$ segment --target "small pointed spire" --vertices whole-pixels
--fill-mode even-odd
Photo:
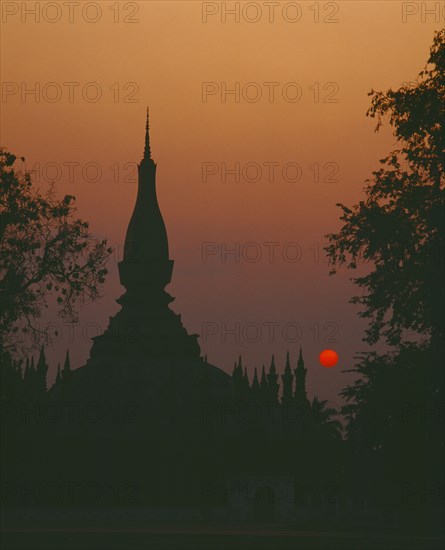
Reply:
[[[259,387],[259,383],[258,379],[257,370],[255,366],[254,373],[253,381],[252,385],[252,389],[257,390]]]
[[[273,403],[277,403],[278,399],[279,384],[278,381],[278,374],[276,373],[276,369],[274,355],[273,353],[270,367],[267,375],[268,385],[268,397]]]
[[[244,367],[243,381],[245,386],[248,387],[250,386],[249,378],[248,376],[247,369],[248,368]]]
[[[66,371],[70,371],[71,369],[70,359],[69,350],[67,349],[64,363],[64,367],[63,370]]]
[[[272,354],[271,363],[270,365],[269,372],[270,373],[274,374],[276,371],[274,356],[274,354]]]
[[[144,156],[144,160],[148,160],[151,159],[150,139],[149,136],[149,108],[147,107],[146,121],[145,140]]]
[[[41,368],[46,364],[46,360],[44,348],[43,343],[40,350],[39,359],[38,358],[37,368],[39,369]]]
[[[268,383],[264,364],[262,366],[261,381],[261,385],[262,387],[266,387]]]
[[[299,356],[298,361],[298,367],[304,366],[304,362],[302,352],[302,347],[300,346]]]
[[[287,351],[286,361],[285,368],[285,372],[291,372],[290,362],[290,358],[289,351]]]
[[[62,374],[62,378],[64,381],[68,380],[71,374],[71,364],[70,359],[69,350],[67,349],[63,368],[61,374]]]
[[[287,352],[286,362],[284,372],[281,377],[282,381],[282,386],[283,390],[282,395],[282,403],[287,404],[291,403],[293,395],[293,382],[294,376],[293,376],[290,364],[290,359],[289,352]]]
[[[241,355],[239,355],[238,366],[238,368],[242,369],[242,360]]]
[[[295,376],[295,399],[300,403],[307,404],[306,383],[306,378],[307,370],[304,365],[302,350],[300,346],[300,351],[297,368],[294,370]]]
[[[46,377],[48,369],[48,365],[46,361],[45,350],[44,352],[44,347],[42,344],[37,364],[35,370],[36,374],[36,378],[38,385],[38,390],[46,392],[47,388],[46,381]]]
[[[56,384],[60,383],[62,379],[60,363],[59,362],[57,370],[56,381],[55,379]]]
[[[237,370],[237,364],[235,360],[234,364],[234,368],[232,373],[232,377],[234,376]]]

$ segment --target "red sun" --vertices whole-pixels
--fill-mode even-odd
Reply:
[[[321,365],[327,368],[329,368],[333,367],[337,364],[339,357],[338,359],[338,355],[335,351],[328,349],[326,349],[321,352],[319,356],[319,360]]]

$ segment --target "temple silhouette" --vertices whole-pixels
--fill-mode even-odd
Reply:
[[[95,338],[87,368],[107,360],[126,367],[135,361],[162,360],[180,360],[184,362],[200,362],[200,348],[197,341],[198,334],[189,335],[181,322],[181,316],[173,312],[168,306],[175,299],[164,290],[171,280],[174,262],[170,259],[167,234],[164,222],[158,203],[156,192],[156,165],[151,156],[148,112],[147,108],[144,156],[138,167],[138,192],[133,214],[130,220],[125,240],[123,261],[119,263],[120,282],[126,288],[126,293],[116,301],[123,307],[110,321],[109,329],[102,335]]]
[[[150,402],[157,401],[161,409],[165,404],[166,388],[179,387],[188,404],[195,402],[204,380],[209,398],[225,398],[229,390],[228,384],[230,377],[223,371],[207,363],[206,358],[202,357],[197,334],[189,334],[182,323],[180,314],[175,313],[169,306],[174,299],[164,288],[171,282],[174,261],[170,259],[167,232],[159,206],[156,191],[156,165],[151,155],[149,127],[149,113],[147,108],[144,154],[138,168],[138,190],[134,210],[129,223],[125,239],[123,259],[118,265],[120,282],[126,291],[117,301],[122,307],[111,319],[104,333],[94,338],[89,358],[84,366],[71,372],[71,388],[83,387],[86,392],[109,396],[127,392],[128,397],[134,392],[142,394],[145,387],[150,397]],[[53,389],[55,393],[62,387],[63,375]],[[167,400],[170,407],[172,400]],[[68,390],[65,384],[64,391]]]
[[[48,389],[47,376],[49,366],[43,346],[36,358],[12,362],[2,376],[3,437],[7,444],[1,458],[3,480],[16,488],[3,496],[3,503],[20,524],[27,509],[33,523],[35,507],[42,508],[47,518],[63,508],[67,524],[79,516],[87,526],[91,513],[112,517],[115,509],[123,510],[129,524],[138,516],[141,525],[151,522],[185,520],[195,522],[286,522],[295,526],[347,524],[351,526],[372,516],[377,523],[389,501],[393,509],[403,509],[404,518],[421,511],[423,518],[435,518],[440,509],[432,505],[424,509],[421,492],[400,505],[400,489],[407,475],[396,460],[400,479],[392,472],[393,482],[363,472],[355,452],[343,438],[337,410],[315,395],[309,400],[305,386],[308,373],[301,348],[288,351],[283,366],[276,363],[275,354],[263,367],[251,369],[251,379],[242,356],[236,360],[231,376],[201,355],[197,334],[188,334],[179,315],[169,308],[174,298],[165,290],[172,277],[174,261],[170,258],[167,233],[156,195],[156,165],[151,156],[148,115],[147,111],[144,154],[140,163],[137,199],[125,238],[123,259],[119,264],[119,278],[126,291],[117,301],[121,307],[102,334],[94,338],[88,360],[79,369],[72,365],[69,350],[58,366],[55,383]],[[392,523],[391,508],[383,520]],[[95,488],[95,499],[88,491]]]
[[[352,279],[364,292],[349,302],[366,306],[359,317],[370,322],[362,340],[371,348],[356,353],[349,383],[340,391],[341,411],[316,396],[308,397],[306,383],[312,367],[305,364],[302,347],[281,351],[261,366],[248,365],[240,355],[230,375],[203,357],[197,334],[190,334],[170,305],[174,299],[166,290],[172,279],[174,265],[156,191],[156,165],[151,155],[148,108],[143,157],[139,165],[137,198],[127,231],[118,275],[125,291],[117,300],[120,307],[103,333],[93,338],[89,358],[83,366],[72,365],[69,349],[60,359],[54,384],[48,387],[49,366],[45,347],[28,357],[16,347],[23,317],[37,318],[47,295],[62,301],[61,314],[74,311],[59,295],[92,283],[92,299],[103,282],[106,240],[98,243],[99,261],[80,286],[75,283],[71,260],[88,247],[76,230],[88,224],[71,218],[70,198],[53,202],[52,186],[46,198],[34,187],[30,174],[12,167],[18,158],[2,147],[0,172],[3,200],[0,211],[5,248],[1,302],[6,304],[0,349],[0,388],[2,549],[138,548],[199,549],[215,548],[396,549],[444,548],[444,398],[442,285],[444,263],[435,261],[444,241],[441,119],[444,89],[445,31],[436,32],[430,56],[416,82],[383,92],[371,89],[372,102],[366,116],[377,117],[377,131],[388,114],[397,144],[364,185],[365,198],[350,208],[341,203],[341,232],[329,234],[327,252],[334,265],[354,269],[363,253],[376,270]],[[53,254],[48,241],[67,251],[51,269],[44,264]],[[393,247],[387,233],[400,225],[399,239]],[[51,284],[72,274],[68,287]],[[41,329],[28,325],[37,336]]]
[[[275,518],[291,518],[304,491],[295,484],[318,483],[321,466],[327,479],[335,479],[339,472],[335,460],[322,465],[325,452],[337,457],[341,444],[340,424],[331,415],[337,412],[326,408],[327,401],[309,400],[306,391],[306,369],[301,348],[294,366],[289,351],[282,369],[277,367],[273,355],[267,368],[254,369],[251,382],[241,355],[236,362],[231,376],[202,357],[197,334],[188,334],[179,315],[169,307],[174,299],[165,289],[172,279],[174,261],[170,258],[167,233],[156,195],[156,165],[151,155],[148,110],[147,111],[144,154],[138,168],[138,190],[134,210],[126,233],[123,259],[119,264],[119,278],[126,292],[117,300],[121,308],[111,319],[104,333],[94,338],[89,359],[81,368],[72,368],[68,350],[51,389],[45,384],[48,367],[43,346],[36,364],[33,357],[24,364],[17,363],[11,375],[11,385],[18,398],[47,407],[77,403],[79,408],[69,414],[63,409],[56,421],[25,426],[18,417],[13,437],[20,435],[14,455],[22,457],[11,465],[11,472],[27,471],[31,478],[43,478],[60,483],[66,478],[82,480],[93,479],[105,484],[110,480],[124,486],[131,478],[138,486],[138,504],[153,507],[185,507],[210,519],[217,509],[227,518],[271,521]],[[39,448],[39,460],[30,457],[20,441]],[[57,441],[57,454],[51,451],[53,441]],[[277,491],[287,495],[278,500]],[[107,504],[116,504],[111,496]]]

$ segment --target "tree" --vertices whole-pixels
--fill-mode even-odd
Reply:
[[[106,240],[98,241],[91,236],[88,223],[74,217],[75,211],[75,197],[68,195],[57,201],[53,185],[43,194],[33,187],[29,173],[22,175],[15,167],[16,156],[2,148],[0,152],[0,346],[3,350],[16,351],[20,331],[48,336],[37,328],[36,321],[41,315],[43,308],[48,308],[51,299],[55,300],[60,315],[74,322],[77,316],[77,306],[81,300],[97,300],[107,272],[105,265],[112,250],[107,247]]]
[[[357,487],[367,486],[368,493],[378,495],[389,503],[391,499],[395,506],[401,507],[401,496],[406,489],[410,494],[405,503],[425,505],[422,501],[422,488],[443,486],[444,437],[443,426],[444,419],[443,358],[433,346],[408,343],[401,346],[397,351],[380,354],[374,351],[360,354],[354,371],[360,375],[353,384],[345,388],[341,393],[348,403],[342,410],[348,419],[347,433],[351,451],[347,468]],[[409,492],[409,484],[416,486],[416,492]]]
[[[365,306],[359,315],[370,322],[364,339],[371,345],[383,338],[389,345],[400,345],[405,330],[423,334],[427,340],[438,341],[443,330],[444,292],[443,284],[444,270],[444,225],[445,141],[445,31],[441,30],[435,35],[428,62],[415,84],[402,86],[398,91],[381,92],[371,91],[372,103],[367,115],[378,119],[376,131],[380,129],[383,117],[388,116],[399,146],[380,162],[381,166],[365,184],[366,199],[351,208],[341,204],[343,226],[339,232],[327,236],[330,243],[326,249],[334,274],[337,264],[355,270],[361,257],[374,267],[367,273],[352,280],[363,290],[363,295],[353,297],[351,302]]]
[[[348,404],[342,408],[348,419],[347,433],[352,449],[350,471],[355,471],[354,482],[366,481],[369,494],[378,494],[384,501],[389,494],[400,505],[401,482],[408,479],[421,483],[442,483],[444,378],[443,373],[444,281],[444,234],[445,134],[444,130],[445,70],[445,29],[435,34],[427,64],[415,83],[385,92],[371,91],[372,103],[366,115],[377,118],[376,132],[380,129],[384,117],[388,115],[398,147],[380,162],[381,166],[365,184],[365,199],[350,208],[341,204],[343,225],[338,233],[328,235],[330,244],[325,247],[334,272],[337,265],[344,265],[353,271],[362,257],[369,262],[366,273],[353,279],[364,294],[352,298],[352,302],[365,306],[359,315],[369,321],[364,341],[371,345],[381,341],[390,347],[384,354],[374,351],[360,353],[353,371],[360,376],[341,392]],[[419,335],[415,342],[404,341],[405,330]]]
[[[311,413],[314,424],[314,434],[318,440],[324,441],[331,440],[342,440],[342,423],[334,417],[338,415],[338,411],[334,408],[328,406],[328,400],[319,400],[317,396],[315,396],[312,401],[310,406],[311,408]]]

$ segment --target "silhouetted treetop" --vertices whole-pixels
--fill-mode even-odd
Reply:
[[[28,173],[23,174],[14,168],[16,157],[4,149],[0,149],[0,345],[10,348],[14,348],[14,337],[19,330],[36,331],[35,320],[40,316],[43,308],[48,307],[50,297],[54,298],[62,316],[71,320],[76,319],[76,307],[80,299],[95,300],[100,296],[100,290],[107,272],[105,265],[111,252],[104,240],[99,242],[89,233],[89,223],[75,218],[75,197],[68,195],[57,201],[53,185],[43,194],[34,187]]]
[[[445,31],[436,32],[427,66],[420,74],[417,81],[396,91],[379,92],[371,91],[372,105],[367,114],[378,118],[377,131],[381,125],[383,116],[388,116],[399,146],[380,162],[381,166],[366,183],[364,200],[351,207],[339,204],[342,211],[341,220],[344,224],[339,232],[328,235],[330,244],[325,248],[332,266],[345,265],[350,269],[356,269],[361,259],[367,261],[371,267],[366,274],[352,279],[362,290],[362,294],[352,298],[351,302],[365,306],[359,315],[370,322],[365,339],[370,345],[383,338],[391,345],[400,344],[403,330],[422,333],[433,339],[443,325],[444,292],[443,288],[444,266],[444,188],[445,178],[444,165]]]

